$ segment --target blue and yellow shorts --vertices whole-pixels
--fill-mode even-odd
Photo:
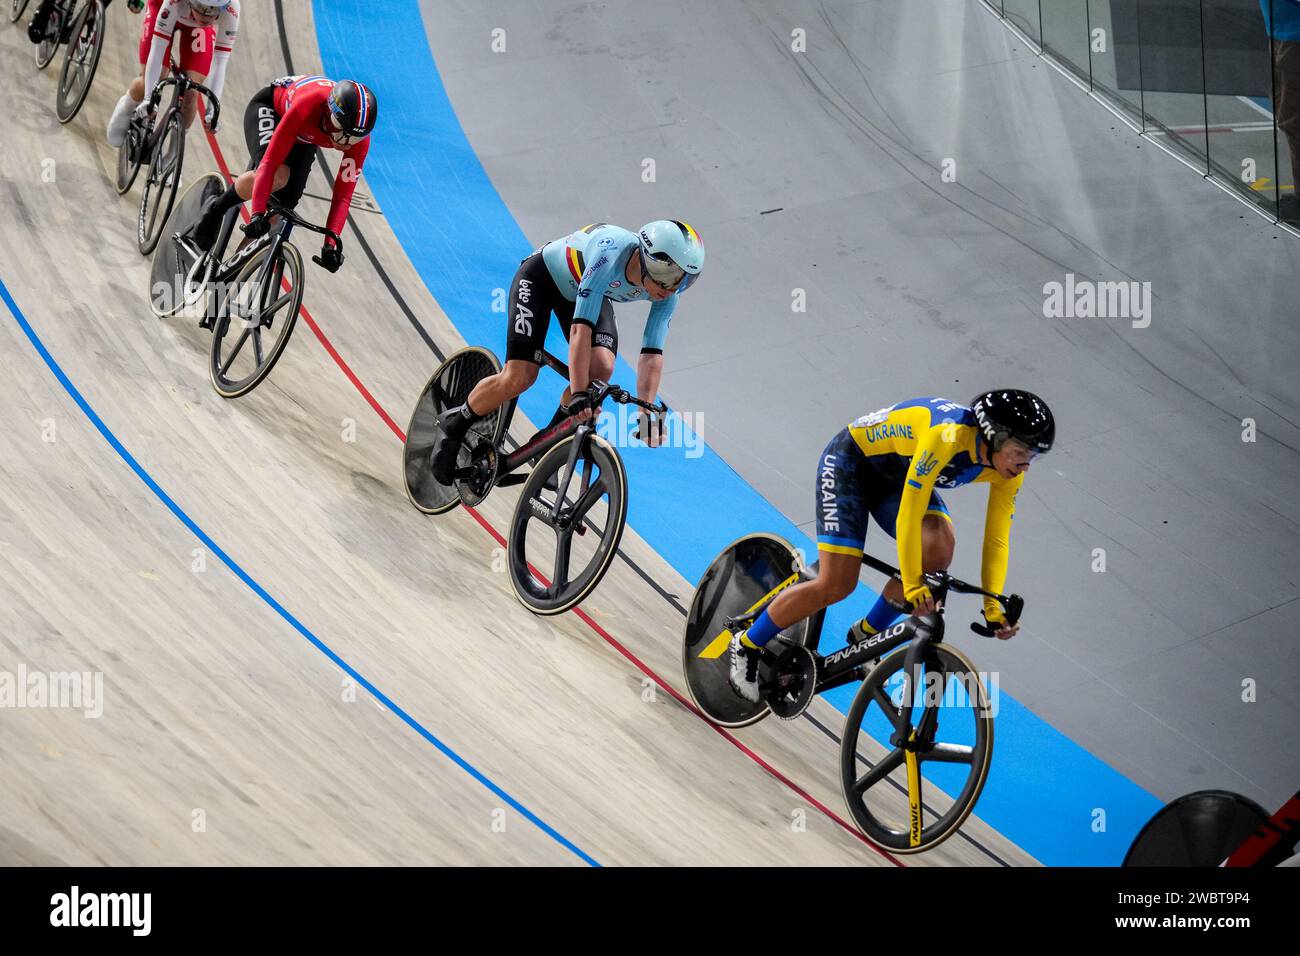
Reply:
[[[902,481],[891,479],[874,466],[845,427],[828,443],[818,462],[816,490],[817,539],[819,550],[862,556],[870,516],[894,539],[896,535],[897,516],[901,500]],[[946,505],[938,492],[933,491],[925,514],[938,514],[951,521]]]

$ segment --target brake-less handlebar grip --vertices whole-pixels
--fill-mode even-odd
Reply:
[[[1006,624],[994,626],[982,625],[977,622],[972,622],[970,626],[972,631],[982,636],[993,637],[1002,626],[1009,626],[1017,623],[1023,611],[1024,600],[1020,595],[1012,594],[1006,600],[1001,602],[1004,608]]]

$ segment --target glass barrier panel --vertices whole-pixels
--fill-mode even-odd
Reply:
[[[1003,9],[1004,15],[1036,43],[1041,44],[1041,34],[1039,20],[1039,0],[1004,0]]]
[[[1086,82],[1090,82],[1089,45],[1090,37],[1088,4],[1079,0],[1041,0],[1041,25],[1043,50],[1071,69]]]
[[[1202,0],[1207,132],[1210,171],[1260,205],[1274,211],[1279,180],[1275,143],[1271,56],[1265,11],[1259,0]],[[1292,182],[1289,171],[1284,175],[1289,187]]]
[[[1208,171],[1204,60],[1205,38],[1202,28],[1202,0],[1140,0],[1136,4],[1137,25],[1141,36],[1139,52],[1143,109],[1148,119],[1147,132],[1190,155],[1203,170]],[[1111,5],[1118,10],[1118,2]]]
[[[1088,0],[1090,73],[1094,90],[1106,93],[1115,104],[1123,108],[1145,129],[1145,121],[1142,106],[1141,60],[1138,54],[1140,41],[1137,0]]]

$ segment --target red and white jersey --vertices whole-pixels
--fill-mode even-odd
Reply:
[[[162,74],[174,36],[178,29],[190,36],[181,40],[190,46],[181,52],[201,54],[195,61],[201,68],[195,71],[208,74],[208,87],[219,97],[223,88],[226,66],[238,35],[240,0],[228,0],[220,4],[202,4],[198,7],[190,0],[162,0],[152,24],[152,42],[145,70],[145,86],[146,98],[150,95]],[[205,45],[208,49],[194,49],[194,45]],[[210,69],[201,69],[204,64],[210,64]]]
[[[218,4],[196,4],[188,0],[163,0],[155,24],[155,34],[161,33],[169,37],[178,23],[191,28],[214,26],[216,30],[217,50],[224,45],[228,52],[238,30],[239,0],[231,0]]]

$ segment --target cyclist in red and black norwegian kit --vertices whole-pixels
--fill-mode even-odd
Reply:
[[[272,225],[266,208],[272,193],[282,207],[294,209],[305,189],[316,147],[341,150],[343,154],[334,183],[327,228],[338,235],[343,229],[352,195],[369,150],[369,135],[377,121],[377,101],[374,92],[354,80],[334,81],[321,76],[292,76],[279,79],[253,96],[244,114],[244,131],[251,157],[248,170],[234,180],[224,195],[210,199],[189,234],[196,246],[207,251],[215,240],[224,214],[244,201],[252,199],[251,219],[243,230],[251,239],[266,234]],[[333,273],[341,266],[344,257],[328,236],[321,252],[321,263]]]

